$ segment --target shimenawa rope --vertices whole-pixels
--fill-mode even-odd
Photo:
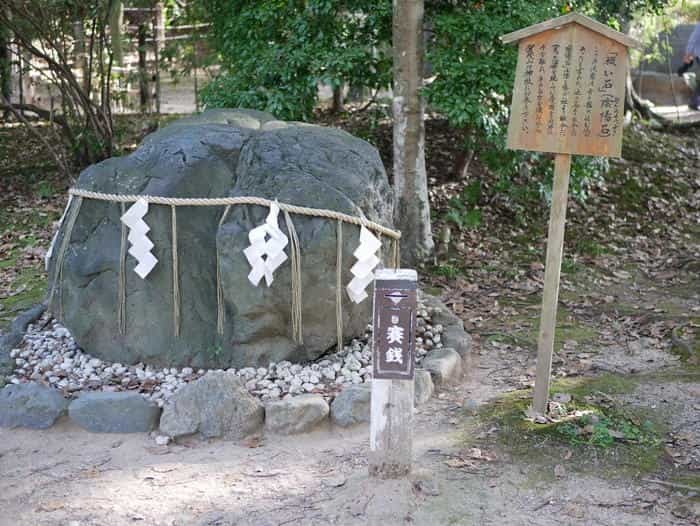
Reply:
[[[115,202],[135,202],[142,199],[151,204],[179,206],[218,206],[250,204],[268,207],[275,201],[263,198],[249,196],[217,198],[177,198],[158,196],[127,194],[116,194],[95,192],[87,190],[73,188],[68,191],[72,195],[91,199]],[[278,202],[279,209],[290,213],[335,219],[339,219],[345,222],[362,226],[397,240],[401,237],[401,233],[369,220],[363,217],[358,217],[330,210],[297,206]]]
[[[120,203],[121,216],[125,214],[125,204],[143,199],[152,204],[167,205],[171,207],[173,320],[175,337],[180,335],[181,311],[177,233],[177,206],[226,206],[219,222],[219,228],[224,224],[232,205],[249,204],[269,207],[274,201],[256,197],[202,198],[174,198],[158,196],[99,193],[81,189],[70,189],[69,194],[76,199],[66,216],[66,226],[56,259],[56,271],[48,302],[55,311],[55,294],[60,288],[59,319],[63,319],[63,299],[62,295],[63,265],[74,227],[84,198]],[[283,211],[290,239],[290,247],[292,299],[291,313],[293,338],[296,343],[303,344],[302,325],[302,293],[300,243],[290,213],[320,217],[337,220],[337,269],[336,292],[336,313],[338,348],[343,345],[342,284],[342,222],[359,225],[375,231],[379,237],[386,235],[393,240],[393,261],[395,268],[399,266],[399,241],[402,233],[387,228],[364,217],[357,217],[330,210],[296,206],[277,202],[279,208]],[[118,299],[118,323],[120,334],[126,334],[126,251],[127,237],[126,226],[122,223],[120,241]],[[216,267],[217,311],[217,333],[224,334],[225,308],[220,263],[217,244]]]

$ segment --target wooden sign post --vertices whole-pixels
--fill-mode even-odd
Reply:
[[[374,298],[373,325],[373,374],[371,400],[370,443],[369,470],[371,475],[383,478],[395,478],[407,475],[411,471],[412,457],[412,420],[414,404],[414,389],[417,274],[415,270],[403,269],[383,269],[376,271]]]
[[[640,45],[635,40],[583,15],[573,13],[502,36],[503,43],[519,42],[519,50],[507,140],[507,148],[555,153],[555,163],[552,201],[549,224],[542,312],[539,335],[533,408],[537,414],[546,414],[550,381],[564,235],[571,154],[597,156],[620,157],[623,129],[625,84],[628,67],[628,48]]]

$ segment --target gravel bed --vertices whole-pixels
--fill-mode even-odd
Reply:
[[[85,391],[136,391],[161,406],[182,386],[203,376],[207,371],[203,369],[183,368],[156,368],[142,363],[131,365],[110,362],[91,356],[80,349],[67,329],[46,315],[34,324],[30,324],[19,346],[11,351],[11,356],[15,361],[15,368],[8,381],[12,383],[39,382],[59,389],[70,399]],[[332,352],[311,363],[300,364],[284,361],[259,368],[225,369],[229,373],[239,375],[250,393],[264,400],[275,400],[305,393],[319,393],[330,399],[346,384],[359,384],[369,382],[372,376],[371,325],[367,325],[367,331],[362,338],[354,339],[339,352]],[[417,360],[418,364],[431,348],[442,348],[441,335],[443,328],[440,324],[431,325],[433,307],[419,304],[417,324]]]

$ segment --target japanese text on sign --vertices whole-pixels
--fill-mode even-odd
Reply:
[[[508,136],[509,148],[562,153],[616,156],[620,154],[621,145],[627,51],[625,47],[616,41],[603,37],[583,27],[573,24],[559,30],[549,30],[524,39],[520,42],[518,63]]]
[[[374,335],[373,377],[379,379],[413,379],[415,361],[416,282],[407,280],[383,280],[377,279],[375,284]]]

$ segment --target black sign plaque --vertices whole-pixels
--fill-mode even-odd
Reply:
[[[416,272],[412,270],[400,269],[396,270],[381,270],[377,272],[374,291],[373,342],[373,379],[402,379],[409,380],[414,377],[415,361],[415,339],[417,292]]]

